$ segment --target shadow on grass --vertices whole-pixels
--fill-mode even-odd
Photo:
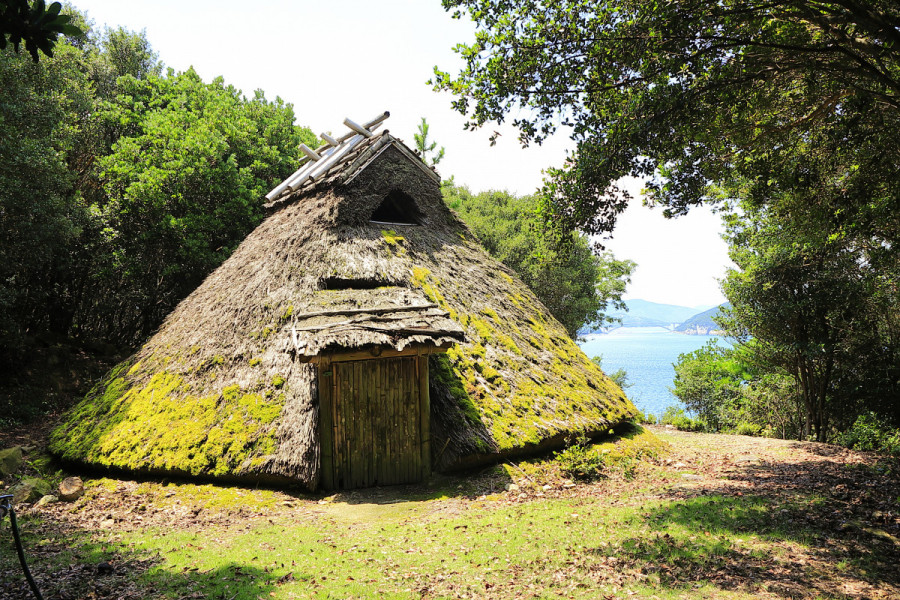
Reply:
[[[282,582],[260,567],[228,562],[209,570],[186,569],[180,572],[162,569],[164,561],[162,555],[126,549],[120,543],[99,541],[94,532],[80,529],[71,525],[41,516],[21,515],[19,521],[28,566],[45,600],[76,600],[99,598],[130,600],[162,598],[192,598],[215,599],[256,598],[266,596]],[[33,598],[15,553],[11,533],[7,521],[0,530],[0,600]]]
[[[435,474],[427,481],[421,484],[399,485],[339,491],[331,496],[332,501],[350,504],[377,504],[382,505],[412,502],[420,502],[450,498],[472,498],[503,492],[513,480],[501,465],[493,465],[473,472],[449,475]]]
[[[762,590],[786,598],[900,597],[900,514],[900,481],[895,470],[880,468],[878,463],[849,465],[825,460],[796,463],[768,462],[736,468],[727,473],[727,479],[711,485],[675,487],[679,499],[655,507],[640,514],[655,535],[623,540],[614,547],[598,548],[596,552],[628,562],[655,577],[666,587],[684,587],[707,581],[723,589],[738,589],[751,592]]]

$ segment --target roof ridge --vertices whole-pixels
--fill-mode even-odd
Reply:
[[[306,192],[324,182],[332,182],[343,176],[341,183],[349,183],[390,145],[394,146],[417,165],[425,173],[439,183],[440,178],[433,168],[429,168],[421,159],[399,139],[389,134],[389,130],[385,129],[377,133],[373,132],[391,115],[388,110],[361,125],[347,118],[343,123],[351,130],[336,139],[324,133],[319,136],[326,142],[314,150],[302,143],[299,149],[306,155],[301,160],[299,168],[266,195],[268,202],[264,207],[270,209],[287,204],[298,190]]]
[[[337,167],[343,164],[346,157],[350,154],[352,150],[362,142],[377,136],[373,131],[379,127],[390,115],[389,111],[385,111],[361,125],[345,117],[343,124],[351,130],[337,139],[323,133],[319,136],[326,142],[314,151],[304,144],[300,144],[300,149],[306,156],[301,160],[299,168],[266,195],[266,199],[271,202],[275,200],[285,192],[294,192],[310,179],[314,180],[322,178]]]

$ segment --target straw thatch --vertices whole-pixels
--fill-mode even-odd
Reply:
[[[97,466],[209,477],[293,481],[314,489],[319,482],[318,397],[315,356],[323,352],[366,348],[450,347],[446,353],[430,355],[431,445],[434,469],[448,469],[539,448],[575,434],[606,430],[637,412],[618,387],[586,357],[530,291],[510,270],[489,257],[474,237],[443,203],[437,178],[403,144],[385,132],[363,143],[339,170],[275,201],[272,213],[207,280],[175,309],[158,331],[130,360],[116,368],[75,408],[52,436],[51,450],[66,459]],[[415,225],[373,223],[372,215],[404,213]]]

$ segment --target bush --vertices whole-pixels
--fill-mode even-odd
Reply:
[[[637,414],[633,420],[636,424],[657,424],[658,420],[657,420],[656,416],[651,413],[644,413],[639,410]]]
[[[684,410],[679,407],[671,406],[666,409],[659,423],[666,425],[671,425],[677,429],[682,431],[703,432],[708,429],[706,422],[701,419],[695,419],[688,417]]]
[[[605,463],[603,457],[597,449],[591,446],[586,439],[583,438],[555,455],[562,472],[574,479],[584,481],[593,481],[604,476]]]
[[[846,431],[840,434],[836,439],[837,443],[847,447],[865,451],[877,451],[900,455],[900,429],[893,428],[884,420],[874,413],[870,412],[859,416],[852,426]]]
[[[555,454],[555,460],[561,470],[566,476],[583,481],[590,481],[606,477],[609,472],[614,471],[622,473],[626,478],[632,478],[641,461],[646,460],[656,460],[663,453],[668,451],[668,445],[651,433],[638,426],[619,433],[620,437],[593,445],[585,436],[580,437],[566,449]]]
[[[733,433],[738,435],[759,436],[762,434],[763,428],[759,425],[755,423],[745,422],[739,422],[733,430]]]

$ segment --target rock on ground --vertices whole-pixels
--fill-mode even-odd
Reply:
[[[24,461],[22,448],[17,446],[8,449],[0,450],[0,478],[4,478],[17,471],[21,466]]]
[[[52,494],[52,488],[49,483],[39,478],[26,478],[11,488],[10,492],[13,496],[13,504],[30,503],[40,499],[44,496]]]
[[[84,493],[84,485],[82,480],[78,477],[67,477],[59,484],[59,499],[65,501],[74,501],[81,497]]]

